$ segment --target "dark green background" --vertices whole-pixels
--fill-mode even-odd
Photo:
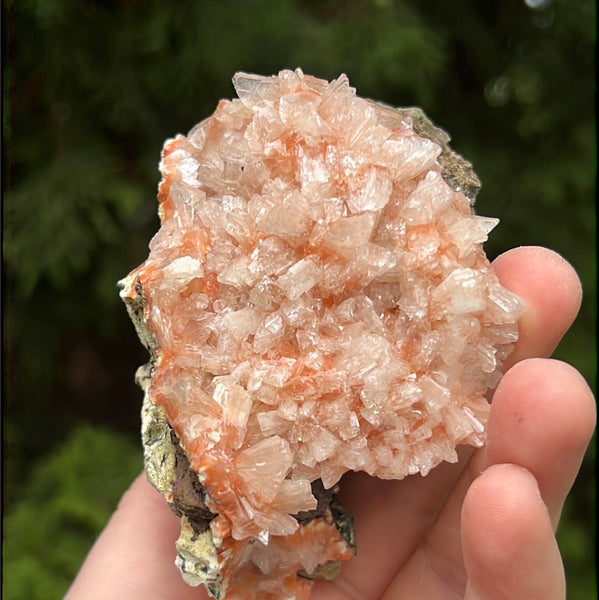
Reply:
[[[135,368],[147,359],[117,295],[116,281],[145,259],[149,239],[158,226],[156,207],[157,163],[163,141],[211,114],[219,98],[232,96],[231,76],[239,70],[268,74],[299,66],[307,73],[331,80],[344,71],[359,94],[400,106],[418,105],[453,136],[453,147],[472,161],[483,183],[477,206],[478,213],[502,219],[486,248],[491,257],[512,246],[538,244],[554,248],[573,264],[582,278],[585,296],[581,315],[555,355],[578,367],[593,387],[595,382],[595,175],[594,94],[595,5],[591,0],[461,1],[408,0],[334,1],[303,0],[145,1],[18,0],[4,4],[4,245],[5,355],[4,388],[6,597],[12,600],[60,598],[120,494],[141,465],[138,430],[141,393],[132,382]],[[567,505],[559,536],[567,567],[570,599],[589,599],[594,593],[594,449],[592,445]]]

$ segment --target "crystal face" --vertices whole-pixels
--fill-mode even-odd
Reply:
[[[248,598],[308,599],[312,578],[335,576],[339,564],[355,552],[351,519],[336,502],[337,483],[346,471],[363,471],[378,478],[397,479],[427,472],[442,461],[455,462],[457,444],[483,445],[489,405],[484,395],[500,381],[502,363],[515,343],[522,302],[499,284],[481,246],[498,220],[474,215],[472,207],[479,184],[468,163],[448,148],[449,136],[432,125],[418,109],[395,109],[357,97],[344,74],[331,83],[304,75],[299,69],[268,77],[239,73],[233,79],[238,99],[221,101],[211,117],[165,143],[160,164],[159,211],[162,226],[151,242],[148,259],[121,282],[121,295],[152,358],[137,374],[144,391],[143,434],[147,475],[181,519],[177,564],[190,585],[204,584],[214,597],[228,600]]]

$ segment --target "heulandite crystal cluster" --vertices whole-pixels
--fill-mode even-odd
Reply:
[[[221,101],[212,117],[164,144],[158,205],[162,226],[151,242],[149,258],[121,282],[121,295],[152,358],[137,374],[144,391],[143,432],[147,475],[182,520],[176,560],[188,584],[204,584],[216,599],[307,599],[313,578],[334,577],[339,564],[355,552],[351,519],[336,502],[337,483],[346,471],[363,471],[375,477],[399,479],[417,473],[424,475],[441,461],[456,461],[456,444],[483,445],[489,406],[484,394],[498,383],[502,363],[516,340],[521,301],[500,285],[481,247],[497,220],[474,215],[472,207],[479,184],[468,163],[448,148],[449,137],[430,123],[418,109],[395,109],[357,97],[344,74],[330,83],[295,70],[268,77],[238,73],[233,80],[239,99]]]

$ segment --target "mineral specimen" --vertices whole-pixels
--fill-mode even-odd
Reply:
[[[160,166],[159,209],[162,226],[151,242],[149,258],[121,282],[121,295],[152,358],[137,374],[144,391],[143,434],[147,475],[182,520],[176,560],[188,584],[204,584],[216,599],[306,599],[314,577],[334,577],[340,563],[354,554],[353,525],[336,500],[337,483],[346,471],[362,471],[383,479],[426,473],[441,461],[457,461],[456,444],[483,445],[489,406],[484,394],[499,381],[501,365],[516,339],[521,302],[500,285],[481,247],[497,220],[474,215],[472,207],[479,184],[468,163],[448,148],[449,136],[432,125],[419,109],[395,109],[357,97],[344,74],[330,83],[303,74],[300,69],[268,77],[238,73],[233,80],[239,99],[220,101],[214,115],[165,143]]]

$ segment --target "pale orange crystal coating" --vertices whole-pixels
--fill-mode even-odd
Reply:
[[[456,461],[456,444],[482,445],[489,406],[484,394],[499,382],[501,364],[516,340],[521,301],[500,285],[481,247],[496,220],[473,215],[471,199],[445,181],[439,144],[415,131],[410,115],[357,97],[344,75],[330,83],[304,75],[299,69],[268,77],[238,74],[233,81],[240,99],[221,101],[213,115],[184,135],[165,142],[162,158],[159,197],[162,227],[151,242],[149,258],[130,275],[124,297],[143,297],[145,325],[153,338],[154,370],[147,396],[163,408],[208,497],[207,506],[216,516],[210,526],[227,582],[225,598],[243,598],[250,581],[257,598],[308,598],[310,583],[294,575],[299,571],[312,572],[318,564],[351,557],[351,551],[329,518],[301,523],[294,515],[317,507],[310,483],[320,478],[327,489],[335,485],[348,469],[396,480],[415,473],[425,474],[441,461]]]

